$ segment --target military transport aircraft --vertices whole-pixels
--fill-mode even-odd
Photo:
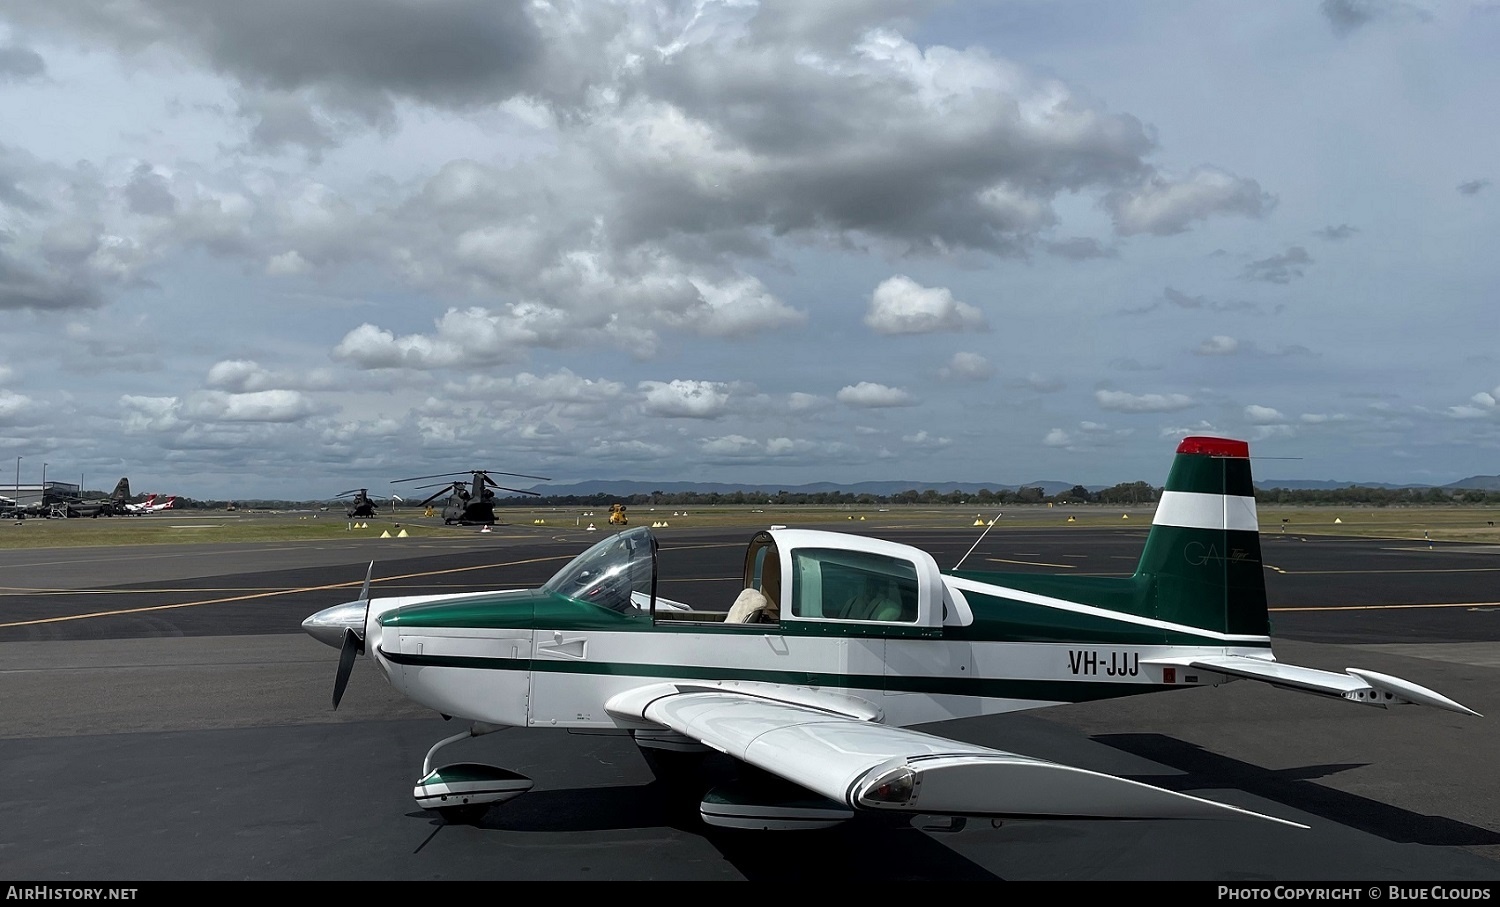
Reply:
[[[1135,573],[1129,578],[1011,574],[940,568],[928,553],[907,545],[852,534],[774,527],[753,536],[746,551],[742,591],[728,610],[704,609],[657,595],[656,541],[646,526],[616,532],[578,556],[539,589],[370,599],[368,572],[360,599],[313,614],[302,625],[314,637],[341,650],[332,701],[337,709],[356,656],[369,656],[399,692],[469,727],[433,745],[413,791],[418,804],[459,823],[532,788],[529,777],[480,763],[434,764],[440,748],[506,727],[561,727],[630,734],[647,754],[716,750],[740,760],[743,776],[702,796],[699,815],[710,825],[746,829],[824,828],[862,813],[1005,818],[1240,818],[1297,823],[1118,777],[922,733],[913,726],[951,719],[1245,680],[1377,706],[1418,703],[1477,717],[1477,713],[1412,681],[1353,667],[1341,674],[1278,662],[1272,650],[1248,446],[1244,441],[1194,436],[1181,442]]]
[[[76,497],[64,497],[57,501],[47,501],[54,504],[54,512],[59,511],[68,518],[75,518],[123,515],[129,512],[126,507],[127,502],[131,495],[128,478],[122,477],[116,485],[109,498],[103,499],[86,500]]]
[[[471,485],[458,481],[415,487],[419,488],[443,487],[416,506],[425,507],[444,495],[448,496],[442,514],[445,525],[494,525],[497,521],[494,511],[495,489],[523,495],[539,496],[538,492],[504,487],[489,478],[491,474],[537,479],[547,481],[545,477],[484,470],[471,470],[466,473],[454,473],[414,477],[393,481],[393,484],[430,478],[443,478],[468,474],[472,476]]]
[[[360,488],[341,492],[334,497],[341,499],[348,497],[346,515],[350,519],[376,516],[377,502],[368,496],[368,489]]]

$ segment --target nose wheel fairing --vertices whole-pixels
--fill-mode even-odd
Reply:
[[[435,767],[432,762],[440,749],[459,741],[505,729],[501,726],[475,722],[469,729],[441,740],[430,749],[423,763],[423,776],[414,786],[413,795],[420,807],[436,811],[449,822],[466,822],[476,820],[491,805],[508,801],[532,789],[534,782],[529,778],[516,772],[496,766],[471,762],[455,763]]]
[[[480,763],[454,763],[431,770],[414,786],[413,795],[420,807],[442,812],[446,809],[505,802],[531,790],[534,785],[533,780],[513,771]]]

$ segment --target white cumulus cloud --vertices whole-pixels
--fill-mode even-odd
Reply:
[[[973,381],[984,381],[994,374],[994,366],[986,357],[977,353],[960,351],[953,354],[948,363],[941,371],[942,377]]]
[[[291,390],[269,390],[247,393],[226,393],[218,391],[208,391],[191,397],[184,406],[186,413],[196,419],[208,422],[286,423],[300,420],[315,412],[311,400],[300,392]]]
[[[171,430],[179,427],[183,424],[178,415],[180,403],[176,396],[164,396],[158,397],[135,395],[126,395],[119,398],[119,405],[121,410],[124,429],[128,432],[157,432]]]
[[[1231,355],[1237,351],[1240,343],[1234,338],[1222,335],[1216,335],[1202,341],[1196,350],[1198,355]]]
[[[9,421],[14,419],[32,408],[32,400],[27,396],[8,390],[0,389],[0,421]]]
[[[1111,193],[1104,201],[1113,217],[1116,231],[1124,236],[1145,233],[1168,235],[1186,231],[1191,223],[1216,214],[1237,214],[1257,218],[1274,207],[1275,199],[1262,190],[1256,180],[1238,177],[1213,167],[1201,167],[1178,180],[1155,174],[1136,187]]]
[[[902,389],[871,382],[861,382],[856,385],[846,386],[835,395],[838,401],[850,406],[871,408],[896,407],[915,405],[917,401],[910,393]]]
[[[1179,411],[1195,405],[1195,401],[1190,397],[1182,394],[1148,394],[1138,395],[1120,391],[1100,390],[1095,393],[1096,400],[1102,409],[1138,413]]]
[[[864,321],[867,326],[881,334],[911,334],[973,330],[982,331],[989,329],[982,312],[973,306],[955,300],[948,289],[924,287],[904,275],[897,275],[882,282],[874,292]]]
[[[645,409],[652,414],[670,417],[697,418],[709,419],[721,415],[726,411],[730,396],[727,385],[717,382],[679,379],[670,382],[648,381],[639,383],[639,389],[643,391]]]
[[[832,404],[826,397],[800,392],[794,392],[788,395],[787,403],[788,409],[794,412],[804,412],[823,408]]]
[[[1470,419],[1485,418],[1500,413],[1500,406],[1497,402],[1500,398],[1500,388],[1496,388],[1494,393],[1480,391],[1472,396],[1469,403],[1449,407],[1447,412],[1450,417],[1461,419]]]

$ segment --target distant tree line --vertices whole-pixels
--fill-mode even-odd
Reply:
[[[631,507],[654,506],[799,506],[960,505],[995,506],[1030,504],[1091,504],[1130,505],[1151,504],[1159,500],[1162,489],[1145,482],[1123,483],[1094,492],[1079,484],[1065,491],[1050,494],[1035,485],[1013,489],[981,489],[975,492],[912,489],[888,495],[832,491],[814,492],[763,491],[705,492],[654,492],[625,495],[594,494],[496,498],[496,507],[532,508],[536,507],[605,508],[616,502]],[[1256,502],[1265,505],[1347,505],[1390,506],[1440,504],[1500,505],[1500,491],[1351,486],[1331,489],[1256,489]],[[178,496],[177,509],[225,510],[232,506],[242,510],[326,509],[343,513],[345,502],[272,500],[200,500]]]
[[[1154,502],[1160,492],[1145,483],[1133,483],[1094,493],[1080,485],[1060,494],[1048,494],[1040,487],[1033,486],[1016,489],[981,489],[977,491],[908,490],[889,495],[832,491],[809,492],[767,491],[701,492],[655,492],[616,496],[604,494],[544,496],[540,498],[507,498],[496,503],[508,506],[603,507],[611,503],[622,503],[628,506],[717,506],[799,506],[954,505],[994,505],[1051,503],[1069,501]]]
[[[1382,488],[1359,486],[1350,486],[1336,489],[1261,489],[1256,492],[1257,503],[1266,504],[1352,504],[1382,506],[1395,506],[1425,504],[1461,504],[1494,505],[1500,504],[1500,491],[1493,490],[1428,488]]]

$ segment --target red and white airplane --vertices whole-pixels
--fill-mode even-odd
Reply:
[[[158,495],[153,493],[147,496],[145,500],[137,504],[124,504],[126,512],[132,515],[146,515],[174,508],[176,497],[171,495],[164,503],[155,503]]]
[[[169,496],[163,503],[155,503],[156,495],[149,495],[148,500],[142,503],[147,513],[155,513],[167,510],[174,509],[176,498],[175,496]]]
[[[121,503],[124,513],[131,515],[139,515],[151,512],[151,507],[158,495],[150,494],[144,501],[134,504],[126,502]]]

